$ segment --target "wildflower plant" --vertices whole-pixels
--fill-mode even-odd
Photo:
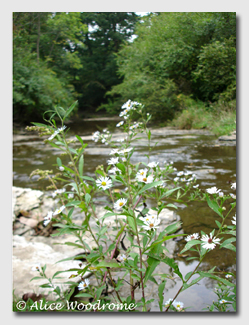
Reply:
[[[187,302],[178,301],[179,294],[206,277],[216,280],[219,285],[228,287],[231,291],[236,292],[236,284],[228,279],[218,275],[215,267],[205,272],[200,270],[200,266],[211,250],[224,248],[236,251],[236,247],[232,243],[236,241],[236,217],[228,226],[227,222],[236,206],[236,199],[230,195],[219,196],[220,191],[216,187],[203,191],[198,188],[194,173],[179,171],[174,179],[175,168],[169,163],[161,164],[157,161],[151,161],[151,131],[146,127],[151,117],[142,104],[128,100],[121,108],[120,116],[124,119],[116,125],[127,134],[121,141],[117,141],[108,130],[96,131],[92,137],[92,141],[101,143],[110,147],[110,157],[104,166],[96,166],[95,178],[84,174],[84,151],[87,146],[79,135],[75,136],[78,146],[70,146],[66,138],[68,128],[64,124],[67,117],[73,109],[75,104],[67,110],[55,108],[47,124],[33,123],[36,127],[51,136],[45,141],[53,147],[59,149],[62,153],[61,157],[57,157],[56,163],[59,174],[46,173],[46,177],[51,181],[51,185],[54,190],[53,198],[59,198],[58,209],[49,212],[44,221],[45,228],[52,222],[57,228],[54,237],[66,234],[74,235],[76,241],[64,243],[82,249],[85,253],[78,257],[86,261],[77,268],[56,272],[50,280],[45,274],[46,266],[34,266],[40,275],[31,280],[43,278],[48,282],[40,287],[50,289],[58,301],[66,300],[75,295],[74,299],[94,303],[99,301],[102,307],[101,311],[111,311],[103,304],[113,301],[123,304],[134,303],[137,311],[147,312],[153,299],[148,300],[146,293],[149,281],[155,283],[158,288],[158,305],[161,312],[173,311],[178,312],[185,312]],[[179,234],[175,233],[181,228],[181,221],[163,227],[161,214],[164,209],[178,209],[174,202],[180,202],[184,197],[193,200],[206,201],[217,217],[216,223],[217,227],[209,233]],[[195,269],[184,277],[181,272],[176,261],[169,256],[165,245],[166,241],[180,236],[184,237],[186,242],[181,254],[191,250],[197,254],[189,259],[199,259]],[[168,265],[183,284],[173,297],[168,297],[165,288],[167,280],[171,278],[171,274],[156,274],[156,267],[162,263]],[[147,162],[132,164],[132,158],[136,149],[133,143],[144,135],[148,142]],[[105,213],[100,216],[97,211],[98,199],[101,195],[105,201]],[[81,209],[81,224],[73,222],[73,214],[76,209]],[[70,279],[58,285],[59,274],[67,271]],[[218,301],[232,299],[225,291],[218,296]],[[223,206],[226,201],[230,201],[230,209],[226,214]],[[55,114],[62,125],[58,128],[54,119]],[[233,296],[232,306],[236,311],[236,300]],[[108,289],[111,285],[113,294],[108,296]],[[128,288],[129,295],[124,295],[124,287]],[[63,285],[67,285],[69,289],[62,291]],[[153,202],[149,210],[147,201]],[[134,122],[133,117],[134,112],[138,120]],[[64,183],[63,188],[57,188],[60,183]],[[70,160],[66,164],[65,154]],[[67,256],[66,260],[75,259]],[[233,183],[232,190],[237,188]],[[125,237],[128,243],[124,243]],[[35,172],[41,174],[40,170]]]

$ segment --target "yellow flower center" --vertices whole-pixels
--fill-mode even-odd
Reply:
[[[146,176],[144,179],[143,177],[143,181],[146,182],[147,180]]]
[[[141,173],[140,171],[140,175],[144,175],[144,174],[143,170]]]
[[[106,182],[104,180],[101,184],[102,186],[106,186]]]
[[[120,201],[119,206],[123,206],[123,204],[125,203],[121,202]]]
[[[154,225],[152,222],[149,226],[152,228]]]

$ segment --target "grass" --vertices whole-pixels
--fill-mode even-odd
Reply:
[[[191,101],[187,109],[182,110],[179,114],[176,115],[175,119],[170,122],[170,126],[176,127],[180,129],[206,129],[210,131],[214,134],[218,136],[225,135],[229,135],[236,130],[236,102],[232,101],[227,103],[221,101],[206,107],[204,103],[198,103]]]

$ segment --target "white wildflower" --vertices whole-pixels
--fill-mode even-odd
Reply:
[[[154,180],[152,175],[146,176],[138,175],[137,178],[138,181],[143,182],[147,184],[154,182],[152,181]]]
[[[188,235],[185,240],[188,242],[188,241],[195,240],[199,238],[199,234],[197,233],[193,233],[192,235]]]
[[[203,235],[201,238],[202,243],[200,244],[204,247],[203,248],[207,249],[211,249],[213,250],[218,243],[219,245],[220,240],[219,238],[213,237],[212,233],[211,232],[209,237],[208,235]]]
[[[184,305],[183,303],[179,301],[180,302],[175,301],[171,304],[179,311],[181,311],[183,309]]]
[[[110,178],[101,176],[100,178],[96,180],[96,184],[99,188],[104,190],[108,189],[112,186],[112,182]]]
[[[78,287],[79,291],[80,291],[87,288],[88,287],[90,283],[89,279],[85,279],[79,283]]]
[[[114,165],[118,163],[119,158],[117,157],[113,157],[107,161],[108,163],[108,165]]]
[[[34,271],[39,271],[40,272],[41,271],[41,267],[40,263],[36,263],[32,268],[31,270]]]
[[[114,208],[118,210],[121,210],[127,202],[127,199],[123,198],[122,198],[118,200],[114,203]]]
[[[218,189],[216,188],[218,187],[213,186],[215,187],[212,187],[205,190],[210,194],[216,194],[220,192],[222,190]]]
[[[155,168],[159,163],[160,162],[152,162],[147,165],[147,166],[151,168]]]
[[[52,219],[53,213],[53,211],[49,211],[46,217],[44,217],[44,222],[43,223],[45,227],[47,226]]]
[[[117,127],[119,127],[123,125],[124,123],[124,121],[120,121],[116,126]]]

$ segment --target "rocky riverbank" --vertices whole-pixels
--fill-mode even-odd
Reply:
[[[76,242],[76,237],[68,234],[64,234],[60,236],[52,237],[51,234],[56,232],[56,228],[48,226],[44,228],[43,221],[48,211],[55,208],[55,203],[49,192],[45,192],[22,188],[13,187],[13,197],[12,201],[13,209],[13,251],[12,258],[13,280],[13,288],[15,296],[19,298],[28,293],[43,294],[47,294],[47,291],[38,287],[46,281],[42,280],[37,280],[30,282],[31,278],[37,275],[35,271],[32,271],[32,267],[38,263],[42,266],[46,264],[46,275],[51,278],[55,272],[62,271],[74,268],[79,268],[79,261],[75,260],[70,260],[58,263],[57,262],[83,253],[82,249],[64,244],[67,242]],[[175,215],[172,211],[165,209],[161,214],[161,228],[166,226],[179,220],[179,216]],[[147,289],[147,296],[157,300],[157,291],[154,284],[150,283]],[[173,255],[176,243],[172,240],[168,240],[166,246],[169,252],[169,257]],[[76,224],[82,223],[82,216],[79,210],[74,212],[73,219]],[[159,264],[157,271],[160,273],[170,273],[169,267],[165,263],[162,270]],[[97,207],[96,213],[100,218],[107,211],[102,207]],[[114,217],[109,217],[105,219],[105,223],[111,227],[114,222]],[[60,273],[60,276],[67,280],[73,272]],[[129,295],[129,289],[124,286],[123,295]],[[94,246],[90,239],[85,238],[90,247]],[[173,286],[173,281],[167,281],[168,288]],[[154,309],[158,311],[158,303],[155,301]],[[113,275],[117,278],[122,274],[117,272]],[[91,222],[92,229],[94,230],[94,221]],[[72,281],[79,281],[80,279],[76,277]],[[89,272],[84,275],[91,276]],[[125,244],[129,246],[129,240]],[[65,285],[62,290],[66,289]]]

